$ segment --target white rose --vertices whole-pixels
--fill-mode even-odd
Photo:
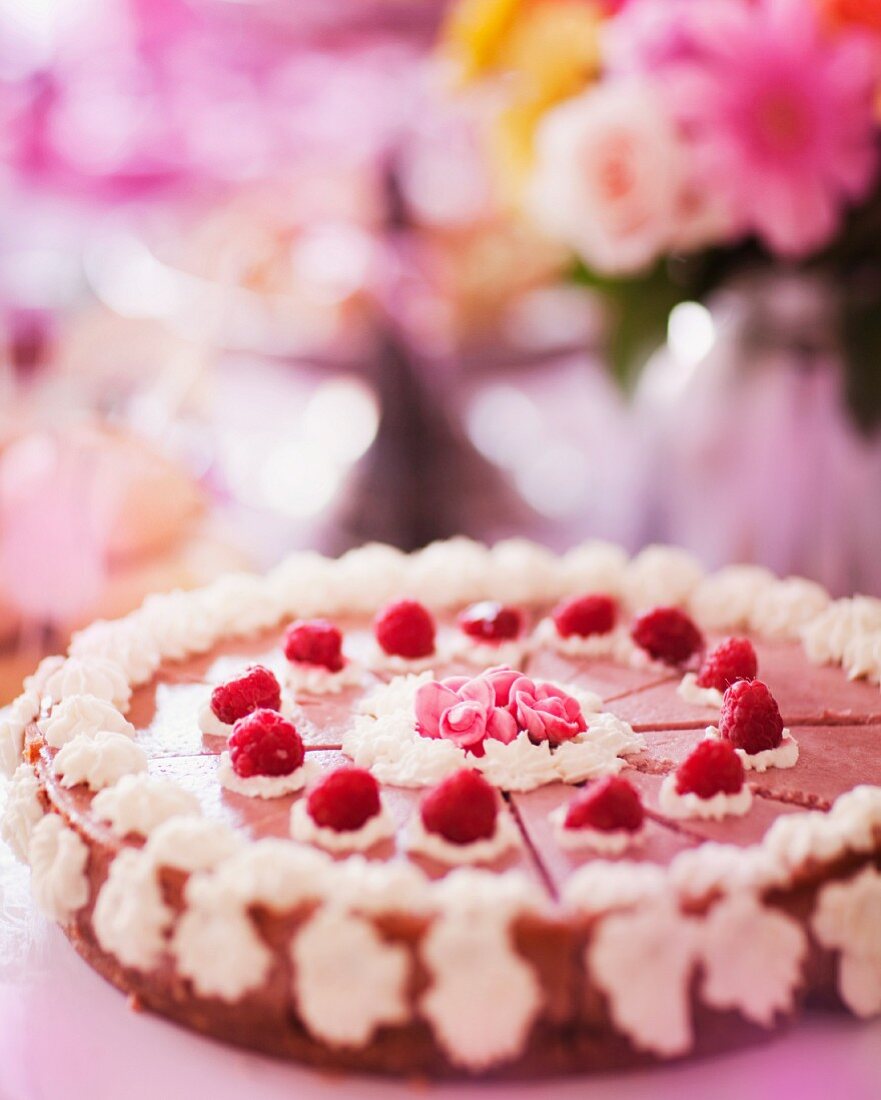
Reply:
[[[588,266],[604,274],[626,275],[643,269],[669,247],[676,222],[683,180],[684,150],[674,124],[655,89],[645,82],[626,80],[598,86],[550,111],[540,126],[536,140],[536,168],[531,190],[531,209],[544,229],[573,247]]]

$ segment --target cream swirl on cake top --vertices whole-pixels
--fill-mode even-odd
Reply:
[[[578,782],[586,778],[617,771],[624,766],[623,757],[644,747],[644,740],[625,722],[602,710],[597,696],[576,687],[567,690],[548,681],[533,681],[512,669],[493,669],[479,677],[453,677],[437,683],[427,674],[394,679],[387,685],[379,686],[358,704],[356,721],[343,737],[343,750],[359,766],[370,768],[381,781],[404,786],[425,786],[465,765],[483,772],[495,785],[512,790],[528,790],[552,781]],[[516,696],[496,705],[494,692],[509,693],[514,686]]]

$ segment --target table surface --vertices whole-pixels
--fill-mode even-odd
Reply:
[[[147,1100],[209,1097],[213,1100],[278,1100],[292,1096],[300,1100],[365,1100],[383,1097],[477,1098],[522,1097],[526,1100],[680,1100],[684,1097],[718,1100],[791,1100],[827,1100],[837,1094],[843,1100],[879,1100],[881,1096],[881,1021],[865,1024],[844,1017],[810,1016],[791,1031],[757,1048],[700,1062],[617,1076],[589,1077],[529,1085],[448,1085],[435,1088],[368,1078],[320,1075],[206,1040],[148,1014],[130,1011],[125,998],[83,963],[58,929],[35,912],[29,894],[27,871],[0,846],[0,1100]]]

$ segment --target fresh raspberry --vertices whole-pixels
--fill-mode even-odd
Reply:
[[[342,634],[338,627],[325,619],[300,620],[293,623],[285,630],[283,645],[285,655],[289,661],[320,666],[336,673],[343,668],[344,663],[342,655]]]
[[[308,793],[306,802],[309,815],[318,826],[332,829],[337,832],[347,832],[360,829],[366,822],[381,812],[379,784],[369,771],[354,767],[343,767],[326,774]]]
[[[697,676],[697,685],[702,688],[715,688],[723,692],[732,684],[740,680],[751,681],[756,678],[758,667],[757,655],[753,646],[749,639],[740,637],[731,637],[722,641],[711,650],[704,659]]]
[[[519,609],[492,601],[483,601],[469,606],[459,617],[459,626],[464,633],[477,641],[496,643],[517,638],[523,629],[524,621],[523,614]]]
[[[435,624],[431,613],[419,602],[409,599],[401,599],[386,606],[374,619],[374,633],[379,644],[386,653],[410,659],[416,659],[433,655],[435,647]]]
[[[289,775],[302,764],[304,759],[304,748],[302,740],[295,727],[275,710],[259,709],[236,722],[228,742],[232,768],[239,777],[246,778],[258,775],[269,776]]]
[[[281,703],[281,692],[278,680],[270,670],[260,665],[255,665],[215,688],[211,696],[211,709],[221,723],[232,724],[258,709],[279,710]]]
[[[563,637],[601,635],[611,632],[616,624],[618,609],[617,602],[613,597],[602,594],[593,594],[569,599],[560,603],[554,610],[552,615],[558,634]]]
[[[451,843],[462,845],[492,837],[495,831],[498,809],[494,789],[478,771],[463,769],[449,776],[432,789],[423,797],[420,808],[422,823],[428,832],[438,834]]]
[[[720,734],[727,741],[751,755],[780,745],[784,726],[778,705],[765,683],[759,680],[741,680],[731,685],[724,694],[719,725]]]
[[[690,617],[681,610],[673,607],[657,607],[639,616],[634,620],[631,630],[633,641],[655,659],[672,666],[684,664],[704,646],[703,636]]]
[[[625,779],[613,775],[593,783],[577,793],[568,806],[564,821],[565,828],[570,829],[590,828],[603,831],[623,830],[634,832],[640,829],[644,821],[644,810],[637,790]]]
[[[714,738],[708,738],[699,742],[693,751],[676,769],[676,789],[679,794],[693,793],[704,799],[708,799],[719,793],[736,794],[742,789],[744,778],[743,765],[733,746],[727,741]]]

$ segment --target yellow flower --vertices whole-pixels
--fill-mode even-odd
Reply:
[[[573,93],[596,72],[598,61],[597,29],[602,16],[593,0],[461,0],[450,11],[442,38],[442,52],[451,59],[460,78],[466,82],[491,73],[503,74],[509,77],[518,95],[550,103]]]
[[[488,76],[497,77],[497,115],[489,143],[506,199],[517,202],[532,162],[534,133],[544,113],[557,102],[576,94],[595,78],[599,69],[598,29],[603,16],[595,0],[460,0],[448,18],[441,49],[451,60],[460,79],[465,82]]]
[[[517,206],[521,202],[523,187],[533,165],[534,155],[534,137],[537,126],[545,110],[544,105],[528,102],[516,102],[499,111],[489,132],[489,151],[502,201],[509,206]]]
[[[442,38],[442,49],[452,60],[459,76],[465,82],[471,81],[496,67],[501,45],[517,18],[524,0],[460,0],[449,10]]]
[[[584,0],[533,0],[521,7],[520,18],[515,21],[500,45],[498,68],[511,74],[519,97],[546,107],[578,92],[596,75],[599,65],[598,32],[600,18],[596,6]]]

